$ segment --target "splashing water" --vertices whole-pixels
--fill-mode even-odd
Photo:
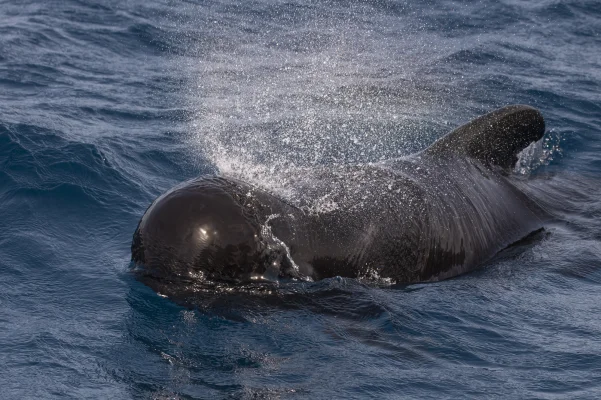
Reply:
[[[432,141],[432,135],[448,130],[440,120],[452,112],[448,106],[459,93],[438,82],[434,83],[423,71],[437,64],[445,54],[454,52],[459,44],[448,38],[445,48],[439,46],[440,39],[432,39],[408,16],[405,26],[396,20],[385,21],[377,29],[362,19],[363,15],[379,11],[368,5],[352,5],[350,10],[330,2],[313,8],[306,20],[294,22],[295,30],[283,29],[277,24],[295,18],[289,9],[264,10],[268,23],[250,27],[244,40],[224,46],[200,47],[190,50],[196,61],[187,65],[190,109],[195,110],[190,137],[191,150],[212,162],[221,174],[233,176],[277,192],[284,191],[288,183],[286,177],[290,169],[323,165],[362,162],[372,162],[408,154],[420,149]],[[237,28],[220,22],[213,24],[215,37]],[[399,36],[400,30],[402,39],[386,40],[389,35]]]
[[[261,235],[263,240],[266,244],[264,251],[264,256],[269,259],[266,271],[261,275],[255,275],[250,278],[253,280],[264,280],[277,283],[281,273],[294,278],[301,277],[298,265],[294,261],[291,256],[289,247],[277,237],[273,233],[270,225],[270,221],[279,217],[279,213],[268,216],[261,228]],[[312,281],[309,277],[302,277],[302,280]],[[284,265],[284,270],[281,269]]]
[[[560,146],[563,138],[558,132],[551,130],[540,140],[532,143],[521,151],[518,155],[518,160],[514,168],[514,173],[521,175],[528,175],[541,166],[549,165],[553,160],[562,157],[563,152]]]

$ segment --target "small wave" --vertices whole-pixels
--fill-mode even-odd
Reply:
[[[127,196],[130,185],[128,178],[109,162],[103,150],[94,144],[70,141],[62,137],[60,133],[34,125],[24,124],[2,124],[0,128],[0,154],[3,160],[3,173],[7,178],[3,183],[0,194],[5,201],[13,202],[18,201],[26,204],[33,201],[38,202],[38,207],[45,205],[60,204],[66,208],[81,207],[94,207],[109,208],[115,195],[122,197],[126,208],[137,208]]]

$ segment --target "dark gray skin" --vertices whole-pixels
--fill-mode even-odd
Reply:
[[[455,130],[416,155],[375,164],[338,166],[299,170],[289,173],[287,184],[294,189],[294,195],[285,198],[233,178],[206,176],[182,184],[159,197],[144,214],[134,235],[132,246],[132,257],[143,280],[154,287],[171,283],[200,284],[214,282],[237,284],[258,281],[295,280],[316,280],[337,276],[383,280],[393,283],[410,283],[446,279],[474,269],[511,244],[542,228],[548,215],[512,183],[511,172],[520,150],[543,136],[545,128],[541,112],[527,106],[509,106],[483,116]]]

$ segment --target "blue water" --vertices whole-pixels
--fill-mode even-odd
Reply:
[[[0,1],[0,385],[2,398],[346,398],[600,398],[601,387],[601,6],[594,0],[413,1],[141,1]],[[516,174],[557,216],[542,235],[469,274],[443,282],[388,289],[343,278],[300,284],[292,290],[267,293],[217,293],[204,296],[192,307],[180,306],[136,281],[130,270],[130,242],[138,220],[154,198],[177,183],[204,173],[232,173],[267,186],[276,186],[285,166],[377,160],[417,151],[456,126],[493,109],[516,102],[539,107],[547,121],[546,137],[531,154],[524,154]]]

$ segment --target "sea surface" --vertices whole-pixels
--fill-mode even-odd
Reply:
[[[601,3],[596,0],[367,1],[343,0],[295,1],[0,0],[0,397],[8,399],[72,398],[157,399],[398,399],[483,398],[596,399],[601,395]],[[276,187],[287,167],[379,161],[419,151],[455,127],[496,108],[517,102],[539,107],[547,122],[545,137],[522,154],[513,174],[537,195],[555,217],[536,238],[500,255],[477,271],[442,282],[391,288],[339,277],[266,293],[215,293],[188,307],[161,296],[135,279],[130,261],[130,242],[138,221],[154,198],[177,183],[209,172],[235,175],[267,187]]]

